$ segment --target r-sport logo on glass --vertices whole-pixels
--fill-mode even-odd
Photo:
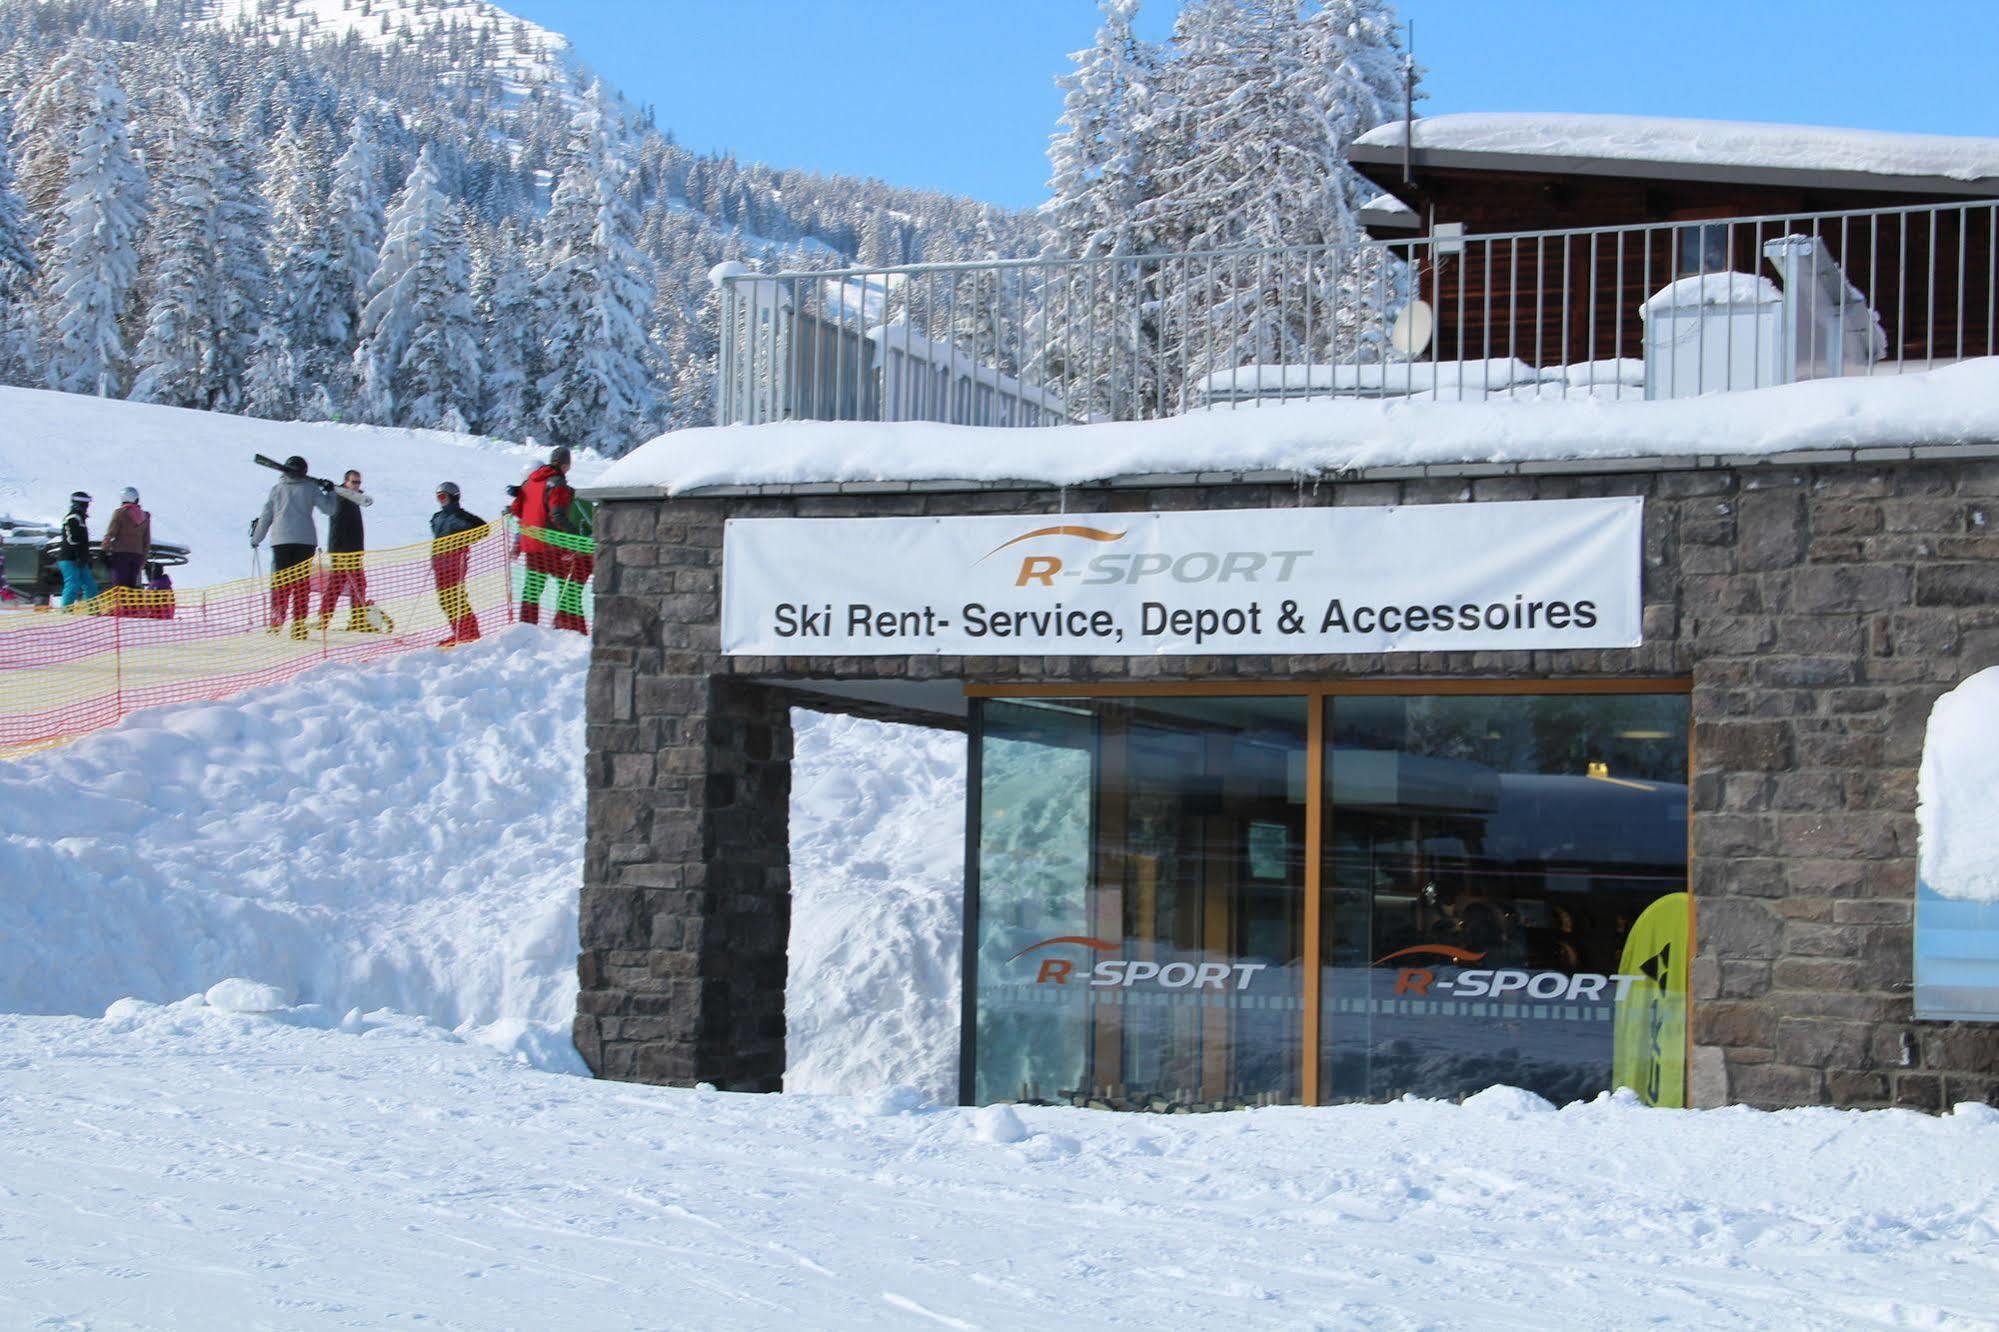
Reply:
[[[1530,971],[1522,969],[1468,969],[1466,964],[1483,960],[1485,953],[1448,945],[1415,945],[1386,954],[1373,964],[1380,967],[1401,958],[1425,956],[1436,959],[1428,966],[1403,966],[1397,970],[1393,996],[1471,998],[1581,1002],[1624,999],[1632,984],[1651,979],[1645,975]],[[1433,967],[1452,966],[1460,968],[1454,978],[1440,978]]]
[[[1086,970],[1074,957],[1054,955],[1040,957],[1034,984],[1069,985],[1073,980],[1093,988],[1147,988],[1165,990],[1199,990],[1242,991],[1249,989],[1256,975],[1270,964],[1258,962],[1158,962],[1117,958],[1096,959]],[[1010,963],[1051,947],[1081,947],[1090,953],[1121,952],[1120,944],[1088,936],[1055,936],[1029,945],[1006,960]]]
[[[1075,581],[1085,586],[1171,582],[1180,584],[1289,583],[1299,561],[1310,557],[1314,551],[1194,550],[1177,553],[1109,551],[1082,558],[1069,554],[1023,552],[1013,586],[1056,589],[1058,579]],[[1116,544],[1129,534],[1074,524],[1060,524],[1036,529],[1008,540],[981,557],[979,563],[1013,547],[1047,538],[1071,538],[1102,545]]]

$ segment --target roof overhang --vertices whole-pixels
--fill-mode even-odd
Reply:
[[[1932,175],[1906,176],[1869,172],[1733,165],[1416,147],[1406,151],[1411,171],[1425,170],[1554,175],[1697,182],[1958,199],[1999,198],[1999,176],[1964,180]],[[1404,146],[1348,144],[1348,161],[1364,175],[1387,188],[1395,187],[1406,159]]]

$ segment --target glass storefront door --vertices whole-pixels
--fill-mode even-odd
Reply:
[[[987,701],[979,728],[976,923],[970,1037],[973,1099],[1074,1103],[1157,1111],[1295,1102],[1300,1096],[1307,702],[1302,698],[1181,698]]]
[[[1426,694],[1413,684],[1407,694],[1305,686],[1300,694],[1094,696],[977,699],[964,1096],[975,1103],[1015,1100],[1168,1111],[1301,1102],[1460,1096],[1503,1082],[1564,1102],[1626,1084],[1655,1104],[1683,1103],[1687,963],[1687,699],[1683,692]]]
[[[1328,1101],[1459,1097],[1499,1083],[1529,1089],[1559,1104],[1629,1085],[1653,1104],[1683,1104],[1688,910],[1688,711],[1685,696],[1571,694],[1530,696],[1374,696],[1325,699],[1325,892],[1322,916],[1321,1096]]]

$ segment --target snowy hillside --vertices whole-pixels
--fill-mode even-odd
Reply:
[[[887,263],[1039,249],[1040,223],[962,198],[692,152],[587,71],[563,37],[483,0],[72,0],[0,10],[0,381],[267,417],[448,428],[616,451],[657,428],[712,420],[717,330],[707,272],[725,259],[777,267],[851,259]]]
[[[209,0],[199,21],[236,37],[297,41],[344,40],[351,33],[365,46],[382,51],[404,43],[445,54],[454,78],[482,70],[501,80],[509,90],[521,95],[540,87],[568,92],[581,71],[565,37],[482,0]]]
[[[192,547],[190,565],[175,578],[184,587],[239,578],[250,572],[247,532],[277,474],[253,463],[256,452],[281,460],[294,453],[305,456],[316,474],[337,479],[346,468],[360,469],[375,503],[366,514],[369,543],[378,549],[425,540],[437,482],[455,479],[463,489],[466,507],[486,518],[496,518],[507,502],[504,486],[515,483],[546,453],[498,440],[438,431],[280,422],[34,390],[0,389],[0,517],[54,522],[62,516],[70,492],[80,488],[94,495],[93,523],[106,522],[121,487],[135,486],[153,517],[155,538]],[[601,471],[603,460],[580,454],[571,473],[581,484]]]

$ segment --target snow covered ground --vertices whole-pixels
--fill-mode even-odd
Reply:
[[[581,1070],[567,1033],[574,1012],[577,896],[582,865],[582,678],[588,647],[578,638],[521,627],[461,652],[413,654],[366,666],[327,669],[229,702],[151,709],[70,745],[0,764],[0,883],[0,1012],[95,1014],[120,996],[174,1000],[235,975],[335,1009],[392,1007],[449,1026],[492,1028],[489,1038],[530,1050],[541,1062]]]
[[[425,540],[437,482],[454,479],[461,485],[468,510],[495,518],[508,502],[503,487],[518,482],[546,451],[477,436],[381,427],[279,422],[37,390],[0,387],[0,516],[52,522],[60,520],[73,489],[93,494],[92,531],[100,536],[122,486],[135,485],[152,516],[155,539],[191,546],[191,561],[174,579],[183,588],[244,577],[250,570],[247,530],[278,474],[252,463],[252,454],[305,456],[316,474],[337,479],[346,468],[358,468],[375,500],[366,517],[369,544],[379,549]],[[580,485],[600,472],[605,463],[593,455],[578,455],[571,474]]]
[[[571,1044],[584,821],[582,696],[587,644],[520,626],[470,649],[315,671],[298,681],[225,702],[152,709],[75,743],[0,766],[0,1012],[95,1015],[121,996],[171,1001],[242,976],[331,1010],[392,1008],[527,1054],[537,1065],[581,1072]],[[955,1085],[964,741],[956,735],[800,711],[794,775],[793,1088],[814,1091],[866,1090],[903,1082],[941,1099]]]
[[[442,1327],[1265,1326],[1999,1327],[1999,1112],[1653,1111],[1616,1098],[1558,1109],[1503,1088],[1456,1106],[1428,1103],[1163,1118],[1056,1109],[942,1109],[955,1070],[964,739],[955,735],[799,712],[793,787],[794,916],[787,1095],[760,1098],[589,1081],[569,1045],[582,831],[582,643],[521,628],[471,648],[314,672],[292,685],[227,702],[151,710],[74,744],[0,767],[0,1327],[372,1326],[420,1319]],[[139,441],[113,460],[178,486],[192,540],[235,529],[235,454],[293,448],[305,428],[376,474],[491,459],[495,491],[526,459],[444,436],[152,416],[165,410],[68,398],[78,420]],[[0,435],[0,487],[57,486],[20,438]],[[191,426],[218,453],[176,463]],[[268,445],[233,430],[282,432]]]
[[[787,1092],[867,1092],[901,1083],[940,1103],[956,1100],[961,971],[965,740],[961,734],[795,710],[791,841],[794,898],[787,1005]]]
[[[161,1008],[122,1003],[105,1019],[0,1017],[0,1325],[156,1328],[378,1326],[418,1321],[441,1327],[1471,1327],[1641,1326],[1835,1328],[1999,1327],[1999,1113],[1660,1112],[1610,1100],[1553,1111],[1518,1092],[1494,1091],[1468,1101],[1158,1119],[1059,1109],[925,1109],[911,1095],[753,1097],[603,1083],[546,1074],[405,1020],[303,1011],[255,1017],[193,1004]]]

